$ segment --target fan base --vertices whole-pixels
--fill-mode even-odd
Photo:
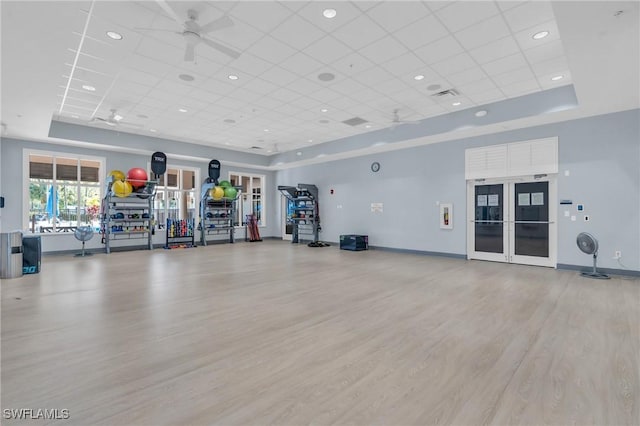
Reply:
[[[602,273],[596,272],[582,272],[579,274],[583,277],[585,277],[595,279],[610,279],[610,276],[607,275]]]

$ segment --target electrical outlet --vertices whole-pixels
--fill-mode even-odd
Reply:
[[[620,250],[616,250],[614,255],[614,259],[618,259],[622,258],[622,254]]]

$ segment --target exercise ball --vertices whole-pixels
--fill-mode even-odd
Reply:
[[[137,188],[141,187],[145,185],[148,179],[147,173],[144,169],[140,168],[131,168],[127,173],[126,178],[130,183],[133,188]]]
[[[109,172],[108,176],[112,176],[114,177],[114,181],[119,180],[124,181],[126,178],[125,174],[122,171],[118,170],[113,170]]]
[[[133,189],[131,184],[127,181],[124,181],[118,180],[113,183],[112,188],[114,194],[118,197],[127,197],[132,193]]]
[[[230,187],[226,187],[224,190],[224,198],[231,199],[235,199],[237,195],[237,189],[231,186]]]
[[[219,186],[216,186],[210,190],[210,196],[215,200],[219,200],[223,198],[225,192],[223,188]]]
[[[232,186],[230,182],[226,180],[223,180],[219,182],[219,186],[223,187],[224,188],[230,187]]]

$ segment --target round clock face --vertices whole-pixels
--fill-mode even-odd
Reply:
[[[373,162],[371,165],[371,170],[374,172],[378,172],[380,169],[380,164],[377,162]]]

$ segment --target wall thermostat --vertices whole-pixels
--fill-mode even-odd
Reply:
[[[582,204],[577,204],[577,211],[584,211],[584,205]]]

